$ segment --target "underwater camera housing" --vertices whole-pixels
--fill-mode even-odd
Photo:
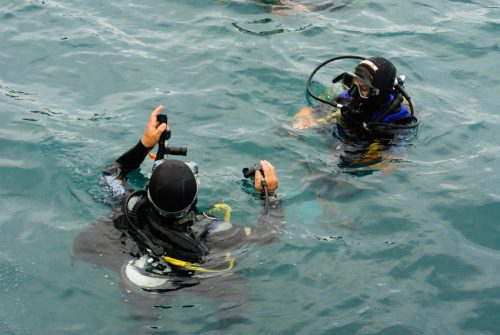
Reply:
[[[156,156],[156,161],[161,160],[166,158],[166,155],[179,155],[186,156],[187,152],[187,147],[168,147],[168,141],[171,136],[171,129],[166,129],[161,135],[160,139],[158,143],[158,150]],[[157,120],[160,124],[164,123],[168,125],[168,116],[163,114],[157,115]]]

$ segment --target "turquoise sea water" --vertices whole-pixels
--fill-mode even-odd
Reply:
[[[276,14],[272,5],[246,0],[64,1],[0,1],[0,334],[471,334],[500,334],[500,194],[498,128],[500,5],[497,1],[343,1],[318,11]],[[101,169],[138,141],[152,108],[164,103],[173,132],[171,144],[188,146],[188,158],[198,162],[202,184],[200,203],[204,207],[221,198],[233,207],[233,222],[249,225],[256,223],[259,203],[242,189],[241,168],[263,158],[276,165],[288,223],[280,242],[251,249],[235,270],[245,279],[232,288],[246,292],[248,300],[226,308],[227,313],[243,313],[246,320],[221,329],[214,301],[178,292],[168,305],[156,306],[145,297],[136,301],[149,316],[139,316],[116,272],[71,260],[73,239],[95,221],[110,213],[109,199],[99,180]],[[325,137],[312,130],[291,133],[290,119],[307,101],[304,85],[311,70],[325,59],[345,53],[387,56],[407,78],[407,84],[422,122],[417,138],[408,146],[408,161],[396,163],[396,170],[360,175],[347,173],[337,166],[338,156],[328,150]],[[140,187],[152,168],[149,160],[131,182]],[[331,67],[317,77],[325,84],[337,73]]]

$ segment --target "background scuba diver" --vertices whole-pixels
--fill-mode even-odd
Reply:
[[[328,0],[324,0],[320,1],[316,0],[303,1],[297,0],[252,0],[252,2],[262,4],[269,8],[269,11],[274,14],[284,15],[289,14],[309,12],[314,12],[328,9],[335,10],[346,6],[345,3],[336,4],[336,2]],[[220,0],[220,2],[225,2],[222,0]]]
[[[337,9],[345,6],[345,4],[335,5],[334,1],[317,1],[319,0],[310,1],[284,0],[256,0],[256,2],[267,4],[271,5],[271,12],[274,14],[288,14],[308,12],[312,12],[324,10],[331,8],[333,9]]]
[[[226,220],[217,218],[212,211],[201,213],[197,211],[198,183],[197,169],[194,163],[157,158],[153,173],[145,190],[130,192],[125,188],[126,176],[139,167],[148,153],[159,141],[161,136],[170,131],[166,123],[158,123],[157,117],[163,107],[159,106],[152,112],[149,122],[139,143],[118,158],[104,173],[106,182],[111,188],[116,204],[112,218],[103,219],[78,235],[74,242],[74,259],[104,266],[121,274],[125,291],[166,293],[170,294],[147,294],[155,302],[138,299],[134,304],[142,308],[140,313],[145,316],[152,314],[152,306],[162,306],[174,291],[187,287],[182,293],[208,296],[216,299],[220,306],[218,319],[225,319],[230,312],[232,318],[247,298],[247,292],[234,284],[241,280],[233,268],[237,254],[246,246],[269,243],[275,240],[284,226],[284,216],[280,202],[274,193],[278,185],[274,168],[268,161],[260,161],[260,165],[251,171],[255,178],[255,188],[262,194],[269,195],[266,202],[266,212],[255,227],[244,227],[231,224],[226,213]],[[179,148],[170,150],[167,146],[166,153],[182,153]],[[227,308],[226,303],[233,303],[233,308]],[[224,204],[213,208],[224,209]]]
[[[326,60],[314,69],[307,81],[307,88],[309,95],[321,103],[313,107],[304,107],[294,116],[293,128],[298,129],[314,128],[325,133],[332,157],[328,158],[327,164],[317,168],[307,161],[301,165],[309,171],[304,183],[316,196],[316,200],[323,210],[323,217],[330,222],[332,217],[336,217],[335,222],[354,229],[350,218],[342,218],[342,202],[348,202],[363,192],[363,188],[359,181],[351,179],[351,175],[366,175],[378,170],[385,174],[392,174],[396,167],[396,162],[406,160],[407,156],[406,148],[409,140],[414,134],[418,121],[415,116],[411,99],[403,88],[404,76],[396,78],[396,67],[388,60],[381,57],[366,58],[361,56],[343,55]],[[359,61],[353,73],[347,72],[340,73],[332,80],[334,84],[341,82],[344,91],[339,94],[332,94],[333,88],[325,90],[326,94],[317,97],[311,89],[312,80],[317,71],[327,64],[344,59],[355,59]],[[333,177],[330,161],[340,167],[342,171],[347,173]]]
[[[393,166],[387,162],[396,159],[406,159],[405,143],[412,134],[411,130],[417,127],[418,121],[414,115],[413,105],[409,96],[404,89],[404,76],[396,77],[396,67],[388,60],[381,57],[374,57],[367,59],[360,56],[339,56],[324,62],[313,71],[308,81],[308,91],[311,96],[324,104],[314,107],[303,107],[294,117],[293,128],[300,129],[325,127],[328,133],[332,134],[330,147],[340,154],[339,167],[358,170],[368,168],[369,170]],[[345,90],[331,101],[315,96],[310,87],[311,81],[315,73],[327,63],[346,58],[362,59],[355,68],[354,73],[344,72],[333,79],[333,83],[341,82]],[[333,112],[330,106],[334,106]]]

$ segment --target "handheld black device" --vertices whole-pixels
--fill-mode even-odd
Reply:
[[[265,215],[269,214],[268,213],[269,201],[269,195],[268,190],[267,183],[265,179],[264,173],[260,164],[258,163],[257,163],[250,167],[246,167],[242,169],[242,172],[245,178],[249,178],[254,176],[256,171],[261,171],[259,172],[263,175],[262,176],[261,184],[264,190],[265,203],[264,210]]]
[[[168,141],[171,136],[171,131],[168,129],[161,134],[160,139],[158,143],[158,150],[156,156],[156,161],[159,160],[165,159],[167,155],[180,155],[185,156],[187,153],[187,147],[168,147]],[[163,114],[157,114],[157,121],[161,124],[163,123],[168,124],[168,116]]]

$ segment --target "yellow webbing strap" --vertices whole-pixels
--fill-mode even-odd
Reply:
[[[227,254],[225,259],[228,265],[227,268],[223,269],[210,269],[198,266],[190,262],[184,261],[167,256],[164,256],[163,258],[167,263],[189,270],[202,272],[217,273],[227,272],[230,271],[234,267],[235,259],[230,257],[230,254]]]
[[[322,118],[320,118],[316,121],[319,123],[327,125],[333,123],[338,123],[338,120],[340,116],[340,109],[336,109],[335,111]]]
[[[213,206],[208,212],[216,217],[218,212],[223,212],[223,220],[226,222],[230,222],[231,213],[231,209],[232,210],[230,206],[224,203],[220,203],[213,205]]]

